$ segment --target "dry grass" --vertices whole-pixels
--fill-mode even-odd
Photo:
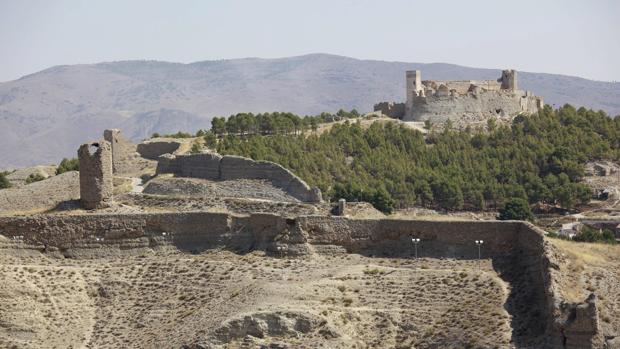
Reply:
[[[246,323],[245,316],[290,319],[314,318],[303,332],[290,328],[286,331],[275,330],[261,338],[250,335],[254,347],[270,343],[286,343],[291,347],[323,344],[324,347],[353,347],[392,348],[400,346],[422,348],[451,341],[486,348],[509,345],[511,331],[509,315],[504,308],[508,293],[507,288],[494,272],[490,261],[419,260],[371,258],[355,255],[320,256],[303,259],[282,259],[267,257],[258,252],[244,255],[227,252],[215,252],[192,255],[175,252],[155,251],[90,260],[68,259],[51,259],[40,253],[0,248],[0,275],[4,275],[0,290],[0,348],[15,345],[21,348],[58,347],[116,348],[121,347],[180,347],[200,339],[228,347],[239,347],[248,336],[226,332],[228,322]],[[280,326],[288,321],[279,320],[264,326]]]

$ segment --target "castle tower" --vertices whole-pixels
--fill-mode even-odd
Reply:
[[[420,92],[423,92],[423,89],[421,81],[421,70],[416,70],[414,71],[406,71],[406,95],[405,114],[409,116],[413,103],[414,97],[418,96]]]
[[[501,82],[501,89],[510,90],[516,90],[518,89],[517,82],[517,74],[516,70],[504,70],[502,71],[502,75],[500,79],[498,79],[498,82]]]
[[[113,189],[112,148],[109,142],[102,140],[103,141],[89,143],[81,145],[78,151],[79,165],[80,169],[79,173],[80,185],[80,195],[82,206],[86,209],[94,209],[108,206],[108,204],[112,199]]]
[[[414,71],[406,71],[406,81],[407,101],[409,104],[413,97],[418,95],[419,91],[422,91],[421,76],[421,70],[416,70]]]

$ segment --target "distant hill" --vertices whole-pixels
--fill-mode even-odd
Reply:
[[[425,64],[363,60],[323,54],[276,59],[253,58],[199,62],[186,64],[151,61],[128,61],[85,65],[57,66],[0,85],[0,169],[38,164],[57,163],[61,158],[75,156],[78,144],[100,137],[103,129],[118,127],[136,141],[155,132],[168,133],[180,130],[192,131],[208,127],[212,116],[226,116],[235,112],[291,111],[301,115],[355,108],[362,112],[370,111],[375,102],[387,100],[400,101],[404,99],[404,71],[420,68],[424,79],[494,79],[500,75],[499,70],[471,68],[447,64]],[[565,103],[604,110],[613,115],[620,114],[620,83],[600,82],[569,76],[520,72],[519,79],[520,86],[544,97],[546,103],[560,105]]]

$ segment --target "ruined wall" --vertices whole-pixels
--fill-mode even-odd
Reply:
[[[78,151],[78,156],[80,169],[79,173],[80,189],[80,198],[83,207],[87,209],[92,209],[106,207],[112,199],[113,189],[112,150],[109,142],[103,140],[98,142],[93,142],[81,145]]]
[[[405,114],[405,103],[381,102],[373,106],[373,111],[380,112],[384,115],[389,117],[398,119],[402,118]]]
[[[201,154],[181,155],[177,156],[167,155],[160,157],[157,168],[157,174],[169,173],[183,177],[202,178],[212,180],[259,179],[270,180],[274,185],[283,189],[290,195],[303,202],[322,202],[321,192],[316,188],[311,188],[302,180],[290,171],[278,164],[267,161],[257,161],[247,158],[236,156],[223,156],[212,153]]]
[[[156,139],[152,140],[146,141],[137,145],[137,152],[143,157],[147,159],[156,160],[163,154],[174,154],[178,152],[181,152],[186,149],[189,150],[189,147],[185,144],[189,142],[181,140],[169,139]]]
[[[136,151],[136,145],[125,139],[122,135],[120,129],[108,129],[104,131],[104,139],[111,144],[113,173],[126,173],[127,161],[131,161]]]
[[[473,93],[465,95],[436,95],[414,98],[410,113],[404,116],[403,120],[408,121],[421,121],[430,120],[433,122],[444,122],[450,119],[455,120],[466,118],[473,119],[481,119],[493,117],[511,117],[523,112],[528,113],[533,113],[537,112],[541,102],[539,98],[520,91],[498,91],[496,92],[482,92],[475,94]]]
[[[477,86],[486,90],[491,91],[499,91],[501,88],[501,84],[494,80],[479,80],[447,81],[430,80],[426,80],[422,82],[424,89],[428,89],[437,90],[440,85],[445,85],[449,91],[454,90],[459,94],[467,94],[470,90],[472,85]]]

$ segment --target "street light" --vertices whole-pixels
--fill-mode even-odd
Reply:
[[[414,245],[415,253],[415,257],[417,260],[418,256],[417,246],[420,241],[420,239],[418,238],[412,238],[411,240]]]
[[[475,242],[478,247],[478,259],[481,259],[481,245],[483,244],[483,240],[475,240]]]
[[[281,259],[282,255],[283,247],[281,246],[277,246],[278,254],[278,255]]]

